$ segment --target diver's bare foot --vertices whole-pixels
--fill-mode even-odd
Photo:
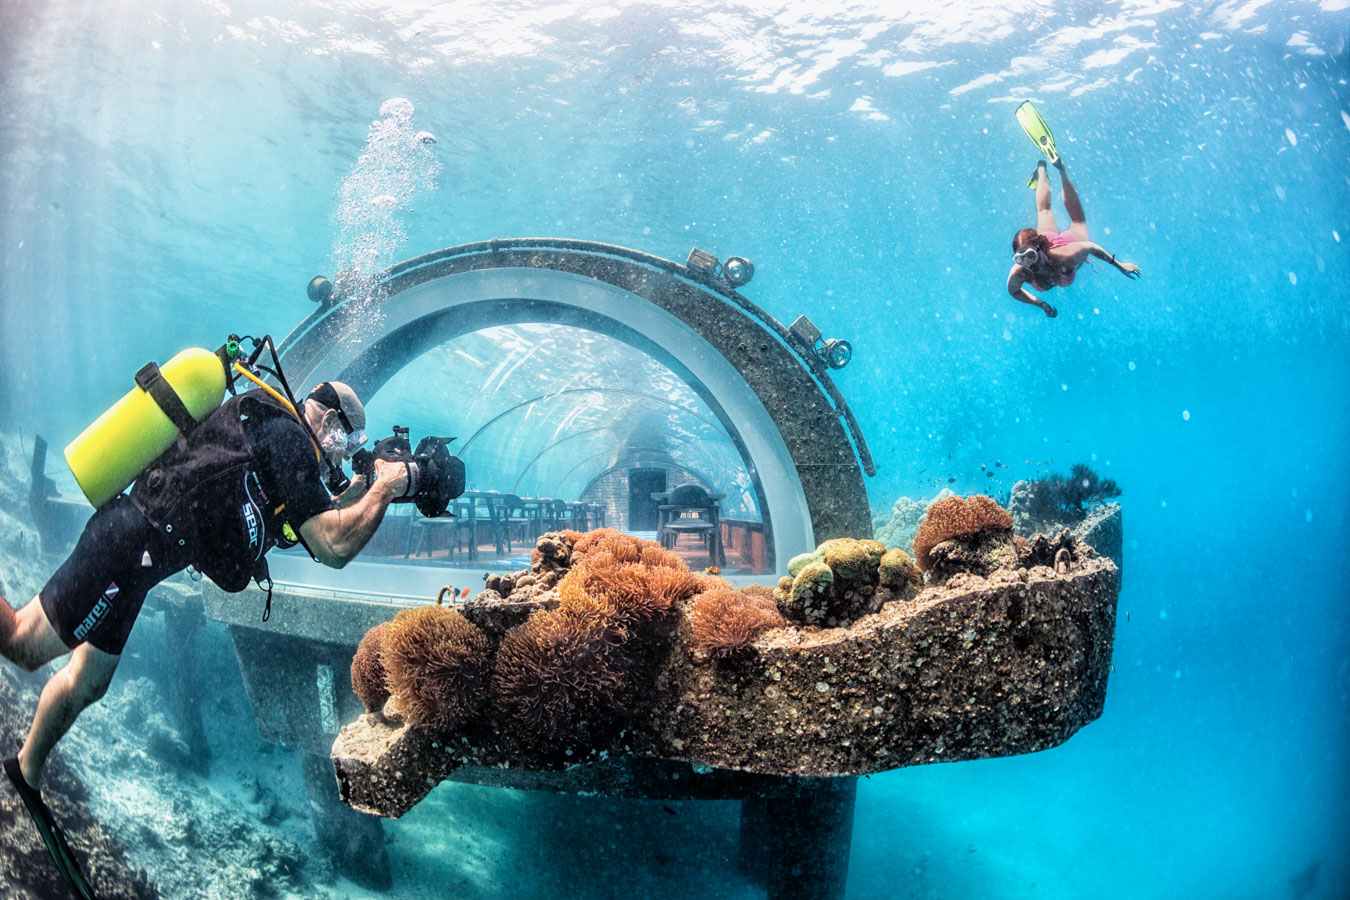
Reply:
[[[1042,302],[1040,305],[1047,317],[1052,318],[1057,317],[1057,311],[1054,307],[1047,303]]]

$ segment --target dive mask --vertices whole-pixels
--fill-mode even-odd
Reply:
[[[1027,268],[1031,268],[1039,264],[1043,261],[1043,256],[1039,248],[1033,246],[1025,248],[1015,253],[1014,258],[1015,263]]]

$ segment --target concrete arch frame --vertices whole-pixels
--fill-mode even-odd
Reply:
[[[871,522],[863,475],[875,473],[863,438],[852,415],[815,353],[774,319],[723,282],[670,261],[621,247],[566,240],[516,239],[465,245],[421,256],[390,268],[373,298],[357,303],[334,297],[292,332],[278,348],[289,380],[298,389],[325,379],[344,380],[368,399],[397,372],[429,349],[461,335],[496,325],[538,323],[576,326],[608,335],[652,356],[686,382],[710,408],[740,453],[756,489],[774,570],[785,571],[787,560],[834,536],[870,536]]]

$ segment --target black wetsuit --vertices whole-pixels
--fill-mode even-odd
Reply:
[[[307,432],[291,415],[259,390],[231,398],[148,467],[132,488],[95,511],[73,551],[39,594],[43,608],[59,636],[71,649],[85,641],[103,651],[120,655],[149,588],[191,564],[209,576],[223,589],[234,592],[245,588],[271,546],[290,544],[282,529],[288,522],[296,531],[305,520],[334,506]]]

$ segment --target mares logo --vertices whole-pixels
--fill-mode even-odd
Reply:
[[[111,602],[119,592],[118,586],[114,582],[110,584],[98,601],[73,633],[76,639],[82,641],[89,632],[96,627],[109,610]]]

